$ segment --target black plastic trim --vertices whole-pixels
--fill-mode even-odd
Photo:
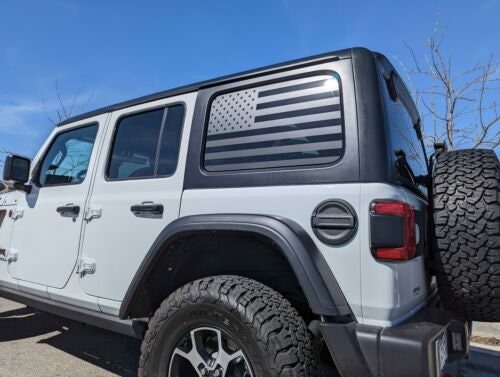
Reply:
[[[155,241],[144,259],[127,291],[120,310],[120,318],[124,319],[129,317],[135,300],[138,300],[147,288],[148,277],[163,253],[179,237],[195,233],[210,231],[237,231],[255,234],[268,238],[276,244],[289,263],[297,278],[313,312],[319,315],[335,317],[349,317],[354,318],[346,300],[337,282],[323,256],[305,230],[292,220],[281,217],[245,214],[211,214],[181,217],[170,224],[163,230]]]
[[[388,139],[385,124],[385,113],[378,78],[378,71],[374,53],[366,49],[361,48],[353,49],[352,56],[358,126],[359,140],[359,158],[360,182],[390,182],[391,174],[391,159],[389,154]]]
[[[403,218],[402,216],[388,215],[383,215],[371,213],[370,216],[370,232],[371,248],[382,247],[402,247],[405,243],[405,231]]]
[[[39,310],[80,322],[105,329],[114,332],[141,339],[145,332],[147,324],[144,320],[121,320],[117,317],[100,312],[98,312],[64,303],[58,302],[42,297],[5,287],[0,287],[0,297],[21,303]]]
[[[356,234],[358,225],[358,221],[356,213],[353,207],[347,202],[341,199],[332,199],[323,202],[318,205],[313,212],[311,219],[311,226],[316,236],[324,243],[334,245],[340,245],[349,242]],[[333,208],[335,212],[327,212]]]
[[[13,182],[24,184],[29,181],[29,174],[31,167],[32,160],[26,157],[14,154],[10,154],[6,156],[4,161],[3,178],[4,181],[15,181]],[[15,159],[19,159],[23,160],[27,162],[26,177],[12,177],[12,173],[13,165]]]
[[[437,301],[433,301],[415,316],[404,323],[391,327],[385,327],[359,324],[354,322],[346,324],[321,322],[320,330],[329,349],[336,366],[341,376],[358,377],[441,377],[437,370],[435,341],[446,332],[448,336],[448,344],[449,362],[463,358],[468,354],[470,337],[469,326],[466,321],[449,312],[440,309]],[[459,350],[452,348],[457,346],[457,342],[451,343],[451,333],[460,334],[462,342],[458,346]]]
[[[223,84],[199,91],[194,113],[189,143],[184,184],[185,189],[265,186],[336,183],[346,183],[359,182],[358,130],[356,126],[356,113],[353,82],[352,77],[352,66],[350,60],[329,59],[320,63],[315,62],[300,68],[265,76],[261,75],[253,79]],[[203,166],[207,125],[210,105],[215,96],[225,93],[296,78],[309,77],[323,74],[336,74],[340,85],[342,113],[343,141],[342,154],[331,163],[313,165],[306,162],[298,166],[262,168],[243,170],[212,171]]]

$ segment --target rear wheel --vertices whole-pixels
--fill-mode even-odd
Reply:
[[[195,281],[179,289],[163,302],[151,320],[141,348],[139,376],[188,377],[276,377],[280,376],[301,377],[313,377],[320,376],[317,354],[308,331],[303,320],[286,299],[272,289],[250,279],[233,276],[216,276]]]
[[[494,151],[487,150],[461,150],[437,154],[433,176],[433,206],[435,229],[435,244],[434,263],[440,295],[445,308],[461,314],[469,320],[484,321],[500,321],[500,180],[499,163]]]

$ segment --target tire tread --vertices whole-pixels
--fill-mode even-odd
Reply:
[[[320,377],[321,373],[318,356],[305,323],[298,313],[284,297],[272,289],[256,281],[238,276],[224,275],[201,279],[187,284],[176,291],[163,301],[150,321],[149,326],[141,346],[141,356],[139,366],[139,377],[151,377],[148,373],[148,364],[159,330],[166,321],[178,311],[189,305],[208,302],[219,305],[223,305],[244,322],[246,326],[250,328],[270,368],[270,376],[289,377]]]
[[[446,308],[462,315],[470,320],[483,321],[500,321],[500,296],[497,288],[500,277],[500,182],[499,163],[494,151],[488,150],[461,150],[437,154],[433,182],[433,209],[435,229],[435,244],[434,265],[441,299]]]

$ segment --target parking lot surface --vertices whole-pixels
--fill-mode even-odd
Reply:
[[[140,341],[59,317],[37,311],[19,304],[0,298],[0,377],[40,377],[69,376],[73,377],[88,376],[102,377],[115,376],[136,376],[140,351]],[[453,377],[500,377],[500,352],[496,350],[486,350],[474,347],[470,358],[450,367]]]
[[[0,377],[63,376],[97,376],[101,377],[116,376],[136,376],[140,351],[140,341],[45,313],[39,312],[21,305],[0,298]]]

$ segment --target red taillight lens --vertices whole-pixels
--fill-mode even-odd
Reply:
[[[377,259],[388,260],[408,260],[414,258],[417,252],[416,247],[415,220],[415,215],[413,207],[407,203],[395,201],[377,201],[372,204],[371,210],[373,215],[394,216],[402,217],[404,237],[402,245],[386,247],[383,245],[377,245],[374,249],[374,254]]]

